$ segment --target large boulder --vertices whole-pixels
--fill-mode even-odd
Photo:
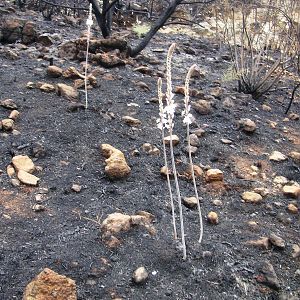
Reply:
[[[22,42],[25,44],[30,44],[36,41],[37,39],[37,35],[36,24],[33,22],[30,21],[26,22],[23,28],[22,33]]]

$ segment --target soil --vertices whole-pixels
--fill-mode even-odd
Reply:
[[[16,103],[21,114],[15,126],[21,135],[1,132],[0,141],[0,183],[0,300],[21,299],[25,286],[45,267],[76,280],[78,300],[121,299],[300,299],[299,259],[292,258],[292,245],[300,243],[299,215],[287,212],[287,205],[292,202],[299,206],[299,200],[288,199],[273,182],[274,177],[279,175],[300,183],[300,166],[291,159],[281,162],[271,162],[267,156],[276,149],[287,155],[291,151],[300,151],[300,121],[284,120],[292,85],[287,79],[274,91],[259,100],[253,100],[251,96],[237,93],[235,82],[226,79],[230,64],[226,47],[220,47],[212,40],[180,34],[165,34],[159,33],[141,55],[126,66],[104,71],[116,77],[113,81],[98,78],[99,86],[88,91],[89,109],[70,112],[70,101],[53,93],[44,93],[37,89],[26,89],[28,81],[73,84],[70,79],[51,79],[46,76],[47,61],[29,55],[29,50],[19,51],[20,58],[14,61],[1,56],[0,99],[12,98]],[[156,97],[157,76],[144,75],[133,70],[136,66],[146,65],[155,71],[164,71],[167,47],[176,41],[177,49],[173,59],[173,85],[182,85],[188,67],[195,63],[207,72],[204,78],[192,80],[191,87],[204,91],[205,97],[213,102],[213,112],[205,116],[192,111],[196,119],[192,129],[203,128],[205,133],[193,158],[195,164],[222,170],[224,174],[224,184],[209,184],[202,178],[197,180],[204,218],[204,236],[202,244],[198,243],[198,211],[184,207],[188,259],[183,261],[180,243],[173,240],[170,206],[166,180],[160,174],[164,155],[150,155],[142,150],[143,143],[150,143],[162,150],[161,135],[156,125],[158,114],[158,104],[149,100]],[[100,225],[107,215],[116,212],[133,214],[140,210],[147,211],[155,216],[156,235],[152,236],[144,229],[138,227],[120,235],[122,242],[118,248],[110,249],[102,242]],[[41,167],[37,174],[41,179],[38,187],[13,187],[5,169],[14,155],[25,154],[33,158],[32,151],[38,142],[45,147],[45,156],[34,159],[35,165]],[[127,179],[114,181],[109,180],[104,172],[105,163],[99,147],[102,143],[109,143],[124,153],[132,171]],[[181,141],[175,148],[175,155],[179,165],[187,162],[185,129],[181,121],[182,96],[175,95],[178,104],[177,122],[174,129]],[[84,28],[58,25],[58,22],[43,22],[40,17],[37,21],[42,30],[56,32],[67,38],[74,38]],[[261,265],[268,260],[275,269],[280,285],[279,291],[259,282]],[[272,246],[268,249],[246,245],[247,241],[268,237],[273,233],[280,236],[287,242],[284,250]],[[241,193],[263,186],[271,191],[260,204],[243,203]],[[252,134],[246,134],[237,126],[239,118],[249,118],[257,124],[257,130]],[[148,281],[139,285],[132,282],[132,272],[143,265],[149,273]],[[193,196],[192,181],[180,178],[182,196]],[[121,121],[126,114],[141,120],[142,125],[134,129]],[[63,68],[74,66],[80,70],[80,62],[55,59],[54,63]],[[42,203],[44,211],[36,212],[32,208],[36,203],[36,195],[46,190]],[[210,225],[204,217],[211,211],[216,211],[219,217],[219,225]],[[219,98],[208,97],[212,88],[221,86],[224,90]],[[136,81],[144,81],[151,91],[141,90]],[[0,106],[0,119],[7,118],[9,111]],[[226,97],[232,98],[233,107],[225,107],[223,102]],[[299,113],[299,102],[295,99],[291,112]],[[71,190],[72,184],[79,184],[83,189],[78,193]],[[258,175],[252,176],[251,165],[259,166]],[[149,57],[159,61],[158,65],[149,65]],[[248,221],[257,221],[257,228],[250,227]],[[272,107],[269,112],[262,109],[263,103]],[[232,145],[222,143],[220,139],[231,139]],[[221,200],[221,206],[216,206],[211,202],[217,199]],[[270,127],[269,121],[278,122],[275,128]],[[131,155],[134,149],[139,150],[139,156]],[[84,103],[84,94],[81,90],[81,103]],[[4,45],[15,49],[15,45]]]

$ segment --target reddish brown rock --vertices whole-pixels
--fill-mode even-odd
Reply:
[[[28,284],[24,292],[23,300],[77,300],[76,287],[75,281],[62,275],[60,275],[50,269],[45,268],[35,279]]]

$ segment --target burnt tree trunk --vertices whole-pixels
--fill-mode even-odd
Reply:
[[[89,3],[91,3],[93,8],[93,11],[95,15],[99,27],[100,27],[103,37],[106,38],[110,36],[111,32],[111,16],[110,12],[111,12],[109,0],[103,0],[102,10],[101,10],[97,1],[98,0],[89,0]]]
[[[149,31],[136,47],[132,48],[130,46],[128,52],[129,56],[134,57],[140,53],[148,44],[152,38],[157,32],[159,29],[163,27],[166,22],[172,15],[176,9],[178,5],[182,3],[184,1],[182,0],[175,0],[170,3],[168,7],[163,13],[160,18],[157,19],[154,23]]]

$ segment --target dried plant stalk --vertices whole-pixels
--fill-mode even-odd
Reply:
[[[192,115],[190,114],[189,93],[189,85],[190,79],[196,67],[195,63],[190,68],[187,74],[185,82],[185,99],[184,97],[185,108],[183,112],[184,119],[183,121],[186,125],[186,131],[188,147],[188,151],[190,168],[191,171],[194,190],[195,196],[197,200],[197,205],[199,217],[200,228],[199,239],[199,243],[201,243],[203,236],[203,224],[201,208],[198,193],[195,176],[191,150],[190,139],[190,131],[189,126],[192,122]]]
[[[89,13],[88,18],[86,22],[87,28],[87,47],[86,52],[85,69],[85,76],[84,80],[85,86],[85,109],[89,108],[88,107],[88,100],[87,83],[88,79],[87,78],[88,60],[89,48],[91,31],[91,27],[93,23],[92,16],[92,4],[90,4],[89,9]]]
[[[167,169],[167,182],[169,193],[171,205],[172,214],[173,228],[174,238],[177,239],[177,232],[176,225],[175,212],[173,196],[170,179],[169,169],[167,157],[166,148],[164,141],[165,137],[163,124],[165,123],[165,115],[163,105],[162,83],[162,79],[160,77],[158,80],[158,89],[159,109],[160,121],[162,125],[161,128],[163,145],[164,163],[164,164]]]
[[[172,138],[173,132],[175,108],[175,104],[173,99],[174,95],[172,92],[172,85],[171,66],[171,62],[173,53],[176,46],[174,42],[170,47],[168,52],[167,59],[166,74],[167,72],[167,91],[166,95],[167,105],[166,109],[168,122],[168,128],[170,139],[170,153],[175,184],[179,210],[180,226],[182,246],[183,248],[183,259],[186,259],[186,250],[185,235],[183,217],[183,213],[181,200],[181,196],[175,161],[173,149],[173,142]]]

